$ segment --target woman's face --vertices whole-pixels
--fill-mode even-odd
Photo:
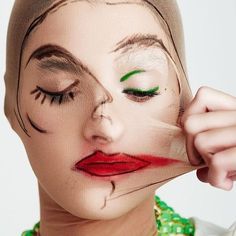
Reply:
[[[172,157],[176,161],[158,157],[169,157],[173,132],[169,127],[175,126],[178,118],[179,108],[179,91],[178,82],[174,68],[166,55],[165,50],[170,50],[168,40],[158,20],[148,8],[137,4],[127,4],[107,5],[103,3],[90,3],[83,1],[70,3],[59,8],[47,16],[45,20],[32,32],[27,42],[22,58],[19,106],[22,117],[30,137],[21,134],[31,164],[40,184],[52,199],[67,211],[78,217],[94,219],[107,219],[117,217],[134,208],[159,186],[171,178],[181,174],[182,169],[174,167],[187,165],[187,160],[182,160],[180,156]],[[162,41],[166,48],[162,47]]]

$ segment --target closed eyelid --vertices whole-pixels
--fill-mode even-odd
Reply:
[[[148,90],[144,90],[136,88],[128,88],[124,90],[126,91],[141,92],[149,93],[153,93],[158,91],[160,87],[158,86],[155,87]]]
[[[69,86],[61,91],[54,92],[48,91],[47,91],[44,89],[38,86],[37,87],[36,89],[31,92],[31,94],[33,94],[37,91],[39,90],[45,93],[52,95],[60,95],[66,93],[76,86],[80,83],[80,81],[76,81]]]

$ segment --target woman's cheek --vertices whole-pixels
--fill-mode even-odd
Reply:
[[[154,119],[170,124],[176,124],[179,112],[180,100],[179,95],[171,88],[166,87],[162,90],[164,91],[158,96],[157,95],[157,99],[154,105],[154,107],[152,107],[152,111],[149,112],[150,116]]]

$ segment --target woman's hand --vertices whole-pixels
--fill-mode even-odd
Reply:
[[[184,113],[181,119],[181,124],[187,136],[186,143],[187,153],[191,164],[197,165],[204,161],[206,165],[205,167],[197,170],[197,177],[203,182],[207,182],[216,187],[227,190],[232,189],[233,183],[236,179],[236,97],[230,95],[209,87],[204,86],[200,88]]]

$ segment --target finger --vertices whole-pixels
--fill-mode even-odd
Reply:
[[[230,171],[228,174],[228,179],[229,177],[232,181],[236,181],[236,171]]]
[[[209,111],[218,110],[236,110],[236,98],[230,95],[224,93],[215,89],[214,89],[204,86],[199,89],[196,95],[184,113],[181,118],[181,126],[184,127],[186,119],[191,115],[200,113],[204,113]],[[194,137],[190,135],[189,137],[187,133],[186,144],[186,148],[189,159],[191,164],[194,165],[199,165],[202,161],[201,157],[198,152],[193,146]]]
[[[233,181],[228,175],[230,171],[235,171],[236,169],[236,157],[235,159],[236,153],[236,147],[234,147],[217,153],[213,155],[211,159],[210,159],[208,175],[208,180],[211,185],[220,188],[227,190],[228,190],[232,189],[233,185]]]
[[[202,114],[197,114],[189,116],[184,125],[183,129],[186,134],[186,148],[190,163],[194,165],[200,164],[202,160],[201,157],[202,152],[198,153],[204,148],[204,144],[207,148],[207,143],[211,152],[217,151],[222,149],[222,147],[228,147],[236,145],[236,138],[234,134],[236,133],[236,127],[230,125],[236,125],[236,111],[218,111],[216,112],[210,112]],[[202,132],[209,129],[215,129],[208,133]],[[224,126],[220,129],[216,129],[216,128]],[[203,120],[205,122],[199,122]],[[229,128],[225,126],[229,126]],[[208,138],[208,134],[210,135]],[[215,149],[212,148],[215,147]]]
[[[234,126],[220,128],[209,130],[204,132],[198,133],[194,136],[194,143],[192,144],[188,144],[194,146],[197,150],[198,152],[205,161],[207,163],[208,154],[217,153],[224,150],[228,148],[236,147],[236,125]]]
[[[236,175],[235,175],[229,178],[233,181],[236,181]]]
[[[200,113],[204,113],[209,111],[226,110],[236,110],[236,97],[230,95],[218,90],[205,86],[199,88],[194,98],[191,102],[188,107],[185,111],[181,118],[181,125],[183,126],[187,117],[190,115]]]
[[[236,176],[236,169],[235,171],[231,171],[228,173],[228,177],[231,177],[229,178]]]
[[[186,149],[187,155],[189,160],[192,165],[197,165],[195,166],[199,165],[204,162],[204,161],[201,156],[201,155],[197,150],[194,145],[194,136],[190,135],[186,135]]]
[[[208,174],[209,168],[207,167],[203,167],[205,168],[197,169],[196,174],[199,180],[205,183],[208,183]]]
[[[204,167],[204,168],[197,169],[196,174],[198,178],[201,182],[208,183],[209,183],[208,180],[208,173],[209,169],[208,167]],[[236,171],[233,171],[229,173],[227,177],[231,179],[232,181],[236,181]]]
[[[210,112],[198,114],[191,115],[186,118],[183,129],[187,134],[191,135],[195,135],[198,133],[208,130],[216,128],[218,128],[236,125],[236,110],[234,111],[220,111]]]

